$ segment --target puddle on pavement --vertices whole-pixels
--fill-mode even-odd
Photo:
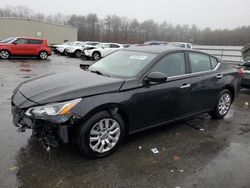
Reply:
[[[191,177],[184,179],[183,187],[249,187],[250,161],[250,147],[246,145],[234,142],[229,145],[229,147],[222,151],[219,156],[212,160],[211,162],[201,169],[197,171]]]

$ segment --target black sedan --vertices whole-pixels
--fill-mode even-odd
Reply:
[[[43,76],[20,84],[15,90],[12,97],[12,104],[13,122],[22,131],[28,128],[33,130],[46,147],[50,147],[55,139],[67,143],[73,140],[78,146],[82,154],[88,157],[102,157],[110,154],[116,150],[126,135],[147,129],[163,125],[204,113],[208,113],[214,118],[223,118],[228,112],[233,101],[240,89],[241,77],[238,70],[229,66],[213,56],[202,52],[184,49],[161,47],[143,46],[145,47],[130,47],[114,53],[98,61],[89,67],[75,71],[71,71]]]

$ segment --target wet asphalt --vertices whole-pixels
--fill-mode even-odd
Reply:
[[[71,145],[61,145],[57,148],[47,152],[43,149],[38,140],[32,137],[31,130],[24,133],[18,133],[12,123],[10,100],[13,89],[21,82],[30,78],[43,74],[68,70],[78,69],[80,63],[93,63],[82,59],[71,58],[57,55],[53,55],[46,62],[32,58],[15,58],[8,60],[0,60],[0,188],[19,187],[50,187],[94,187],[98,188],[105,187],[165,187],[169,188],[186,187],[250,187],[250,105],[250,90],[243,89],[234,102],[228,115],[222,120],[214,120],[205,114],[186,121],[176,123],[152,130],[130,136],[126,139],[117,152],[110,156],[102,159],[92,160],[86,159],[81,156],[76,148]],[[155,154],[150,149],[157,149],[159,153]]]

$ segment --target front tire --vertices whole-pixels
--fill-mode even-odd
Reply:
[[[10,55],[10,53],[6,50],[1,50],[0,53],[0,58],[3,59],[8,59]]]
[[[214,111],[209,112],[209,114],[212,118],[217,119],[222,119],[225,115],[226,117],[226,115],[230,109],[232,102],[232,94],[228,89],[224,89],[220,94],[217,101],[215,106],[213,110]]]
[[[39,54],[39,58],[43,60],[46,60],[48,57],[48,53],[44,51],[41,51]]]
[[[113,115],[106,111],[102,111],[95,114],[82,125],[79,132],[78,139],[78,146],[82,154],[87,157],[92,158],[98,158],[107,156],[111,154],[118,149],[118,147],[124,138],[125,134],[125,127],[124,122],[121,116],[117,113]]]

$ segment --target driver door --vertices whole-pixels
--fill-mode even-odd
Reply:
[[[11,53],[14,55],[28,55],[30,54],[30,50],[32,49],[29,48],[28,41],[29,40],[20,38],[16,40],[16,42],[15,40],[11,46]]]
[[[185,116],[189,113],[191,93],[191,81],[187,74],[186,56],[184,52],[180,52],[167,55],[158,62],[149,72],[160,72],[165,73],[168,77],[166,82],[162,83],[150,83],[150,84],[138,89],[134,97],[134,107],[132,110],[133,112],[135,125],[134,126],[136,130],[138,130],[153,126],[162,123],[167,122],[181,118]]]

